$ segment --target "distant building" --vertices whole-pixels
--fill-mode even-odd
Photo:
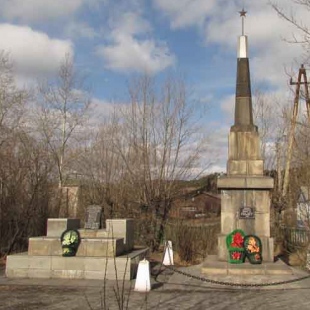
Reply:
[[[176,198],[173,202],[172,207],[170,213],[170,217],[184,219],[193,219],[213,217],[219,217],[221,210],[221,200],[220,195],[207,193],[208,192],[194,190],[194,191],[187,192],[180,196]]]

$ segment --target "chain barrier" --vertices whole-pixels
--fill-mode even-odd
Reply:
[[[155,276],[155,280],[157,281],[157,277],[159,276],[162,271],[162,267],[171,270],[176,273],[180,274],[186,277],[208,283],[235,287],[249,287],[253,288],[258,287],[264,287],[275,286],[279,285],[288,284],[304,280],[310,278],[310,274],[299,278],[282,281],[266,283],[237,283],[231,282],[221,281],[210,279],[204,277],[198,276],[193,275],[177,269],[171,266],[164,265],[163,262],[161,262],[154,260],[150,260],[153,262],[159,263],[160,267],[158,272]]]

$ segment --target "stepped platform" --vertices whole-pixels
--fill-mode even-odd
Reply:
[[[77,251],[76,256],[80,256],[101,257],[103,256],[112,257],[118,256],[124,253],[124,238],[110,238],[98,237],[96,238],[81,238],[81,242]],[[28,255],[33,256],[43,256],[47,255],[60,256],[62,255],[62,250],[60,238],[52,237],[32,237],[34,238],[29,238]]]
[[[283,261],[279,260],[275,262],[264,262],[261,264],[251,264],[247,261],[242,264],[233,264],[223,261],[219,261],[216,255],[210,255],[202,265],[202,269],[201,272],[206,275],[240,275],[244,276],[263,275],[293,275],[293,270],[290,266],[286,265]]]
[[[146,255],[147,249],[137,249],[139,250],[134,250],[127,254],[121,255],[117,257],[96,257],[84,256],[66,257],[51,255],[47,256],[39,255],[30,255],[26,252],[14,255],[7,256],[6,273],[7,278],[43,278],[78,279],[85,279],[130,280],[135,278],[138,264]]]
[[[147,256],[148,248],[135,249],[133,240],[134,232],[133,220],[129,219],[116,219],[106,221],[106,229],[80,229],[80,220],[74,219],[48,219],[46,236],[36,237],[29,238],[28,252],[7,256],[6,271],[7,278],[50,278],[73,279],[87,279],[130,280],[135,278],[139,262]],[[72,257],[63,257],[60,236],[66,229],[75,229],[79,231],[81,240],[76,255]]]

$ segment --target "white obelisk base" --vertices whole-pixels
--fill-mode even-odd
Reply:
[[[173,251],[172,247],[172,243],[171,241],[167,241],[165,247],[165,252],[163,261],[163,265],[170,266],[170,265],[174,265]]]
[[[150,277],[150,270],[149,261],[145,260],[140,261],[138,267],[137,275],[135,285],[135,289],[133,290],[140,292],[148,292],[151,290]]]

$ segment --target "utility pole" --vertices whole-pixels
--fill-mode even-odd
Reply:
[[[309,95],[307,78],[306,71],[303,64],[302,64],[299,71],[297,82],[293,82],[292,77],[290,80],[290,85],[296,85],[293,112],[291,120],[291,124],[290,128],[288,144],[286,160],[286,164],[284,174],[282,194],[283,198],[287,196],[288,187],[289,181],[290,168],[293,150],[293,144],[296,125],[297,118],[298,114],[298,108],[300,96],[300,89],[301,85],[304,85],[305,91],[304,95],[305,95],[306,106],[308,121],[310,120],[310,102]],[[301,81],[303,77],[303,82]]]

